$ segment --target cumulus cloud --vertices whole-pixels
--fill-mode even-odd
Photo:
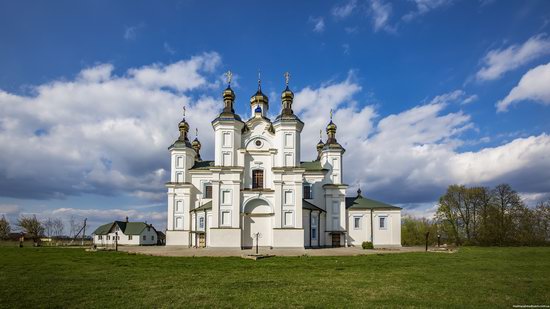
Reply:
[[[337,18],[345,18],[352,14],[354,10],[357,6],[357,1],[355,0],[351,0],[341,5],[333,7],[332,12],[331,10],[332,15],[336,17]]]
[[[305,124],[302,141],[302,159],[314,159],[319,127],[325,128],[328,121],[328,110],[335,109],[334,120],[338,127],[337,139],[347,150],[344,155],[345,181],[351,185],[350,192],[354,192],[357,186],[362,186],[365,194],[393,203],[429,203],[435,201],[450,184],[483,185],[491,186],[505,181],[521,192],[547,192],[550,187],[550,136],[545,134],[516,139],[506,144],[473,152],[459,152],[459,147],[465,143],[462,134],[474,128],[471,117],[463,112],[447,112],[447,106],[468,100],[469,96],[460,90],[437,96],[428,102],[396,114],[392,114],[379,119],[375,105],[359,104],[354,99],[362,88],[349,77],[344,81],[325,84],[316,88],[308,87],[296,93],[297,111]],[[426,210],[414,210],[421,213]]]
[[[515,44],[503,49],[497,49],[491,50],[486,54],[482,60],[482,67],[476,74],[476,78],[481,81],[486,81],[498,79],[507,72],[511,71],[532,61],[545,55],[550,54],[550,39],[544,34],[540,34],[532,37],[522,44]]]
[[[187,118],[193,130],[197,126],[202,133],[212,131],[210,123],[202,119],[213,119],[220,104],[217,99],[207,96],[192,96],[191,90],[208,90],[219,82],[215,71],[221,61],[217,53],[205,53],[188,59],[169,64],[158,64],[130,69],[124,74],[119,76],[113,75],[113,65],[102,64],[82,70],[74,80],[60,80],[37,86],[32,89],[33,95],[18,95],[0,90],[0,142],[3,146],[0,155],[0,195],[9,197],[47,199],[90,193],[106,195],[128,194],[153,199],[160,199],[169,165],[166,149],[178,136],[177,125],[182,116],[182,105],[188,108]],[[203,134],[201,138],[205,155],[209,157],[213,140],[212,134]]]
[[[530,70],[522,77],[517,86],[512,89],[507,96],[496,104],[497,110],[499,112],[504,112],[508,110],[509,106],[517,102],[525,100],[531,100],[546,105],[550,105],[550,63],[538,66]]]

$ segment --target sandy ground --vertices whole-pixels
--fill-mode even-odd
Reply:
[[[159,256],[194,256],[198,257],[200,256],[217,257],[242,256],[255,254],[255,250],[222,248],[190,248],[183,246],[119,246],[119,251],[140,254]],[[303,249],[279,249],[259,248],[259,253],[278,256],[301,256],[305,255],[312,256],[352,256],[374,254],[403,253],[406,252],[424,252],[424,247],[407,247],[387,249],[364,250],[357,247],[343,247],[341,248]]]

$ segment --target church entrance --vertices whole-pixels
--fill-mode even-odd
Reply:
[[[340,234],[337,234],[333,233],[332,236],[332,247],[340,247]]]
[[[244,208],[242,220],[242,248],[251,248],[255,246],[257,240],[260,247],[271,247],[272,243],[271,239],[272,233],[272,226],[273,214],[270,206],[264,199],[254,199],[247,202]]]

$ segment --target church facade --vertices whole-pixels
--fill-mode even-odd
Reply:
[[[268,119],[269,103],[268,97],[262,93],[260,80],[257,91],[250,99],[250,119],[244,120],[234,112],[235,94],[231,87],[231,75],[228,71],[228,86],[223,93],[223,110],[212,122],[215,137],[214,150],[214,160],[203,160],[200,154],[201,144],[198,138],[189,141],[189,125],[184,118],[179,124],[180,137],[169,147],[171,163],[170,182],[167,183],[168,197],[166,244],[197,247],[251,248],[257,244],[262,247],[281,248],[331,247],[342,246],[360,246],[363,241],[372,241],[376,247],[400,246],[401,208],[362,197],[360,189],[355,197],[346,197],[347,185],[343,183],[343,157],[345,150],[336,139],[337,126],[330,120],[326,128],[327,139],[311,146],[317,148],[317,157],[311,161],[301,162],[301,134],[304,124],[292,111],[294,95],[288,86],[288,74],[286,74],[286,87],[281,96],[282,111],[274,120]]]

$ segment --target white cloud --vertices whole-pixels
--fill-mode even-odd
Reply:
[[[476,78],[481,81],[485,81],[498,79],[504,74],[545,55],[550,54],[550,39],[544,34],[539,34],[528,39],[527,41],[520,45],[512,45],[504,49],[497,49],[489,51],[482,60],[483,66],[476,74]]]
[[[366,195],[394,203],[428,203],[436,200],[450,184],[485,185],[491,186],[506,181],[520,192],[547,192],[550,185],[550,145],[550,135],[542,135],[516,139],[506,144],[473,152],[460,152],[458,148],[468,142],[461,135],[475,128],[469,115],[462,112],[446,112],[447,106],[467,101],[470,97],[460,90],[437,96],[425,104],[379,119],[374,105],[358,104],[354,99],[362,88],[350,78],[343,81],[324,84],[317,88],[307,87],[297,92],[295,102],[297,112],[306,125],[302,134],[302,160],[312,160],[316,154],[315,148],[320,127],[324,131],[327,124],[329,109],[334,108],[334,121],[337,125],[337,139],[346,149],[344,156],[345,182],[351,185],[350,193],[354,194],[356,188],[360,183]]]
[[[376,33],[380,30],[384,30],[390,32],[394,32],[392,31],[396,30],[389,25],[389,18],[392,11],[392,7],[390,3],[386,3],[382,0],[370,0],[370,9],[373,22],[374,30]]]
[[[313,31],[319,33],[320,33],[324,32],[325,28],[325,24],[324,19],[323,17],[310,17],[309,20],[309,22],[313,24]]]
[[[172,55],[176,54],[176,50],[169,44],[170,43],[164,42],[163,46],[165,51],[170,54]]]
[[[416,5],[416,10],[408,13],[404,15],[402,19],[407,22],[427,13],[432,10],[451,4],[454,0],[413,0]]]
[[[478,95],[467,95],[465,91],[461,90],[454,90],[454,91],[440,95],[437,96],[433,98],[433,99],[429,102],[433,104],[442,103],[458,103],[461,105],[465,105],[473,102],[478,99]]]
[[[31,95],[16,95],[0,90],[0,142],[3,146],[0,155],[0,195],[24,198],[61,198],[65,196],[92,193],[106,195],[126,194],[157,200],[166,180],[166,171],[169,167],[166,148],[178,137],[177,123],[181,120],[183,104],[188,108],[187,119],[193,131],[196,126],[202,132],[201,141],[204,145],[202,152],[207,157],[211,155],[213,139],[210,122],[203,119],[213,119],[221,105],[220,100],[209,96],[193,97],[187,91],[200,89],[206,90],[219,83],[216,68],[222,63],[217,53],[205,53],[188,59],[165,65],[159,64],[130,69],[122,76],[113,75],[113,65],[101,64],[82,70],[74,80],[55,81],[34,87]]]
[[[331,10],[332,15],[336,17],[337,18],[345,18],[352,14],[354,10],[357,6],[357,1],[355,0],[351,0],[340,6],[336,6]]]
[[[125,29],[124,34],[123,36],[125,40],[135,40],[137,37],[138,30],[144,27],[144,25],[143,23],[138,25],[132,26],[126,26]]]
[[[538,66],[525,73],[519,82],[518,85],[513,88],[507,96],[496,104],[497,110],[499,112],[504,112],[508,110],[509,106],[517,102],[525,100],[531,100],[546,105],[550,105],[550,63]]]

